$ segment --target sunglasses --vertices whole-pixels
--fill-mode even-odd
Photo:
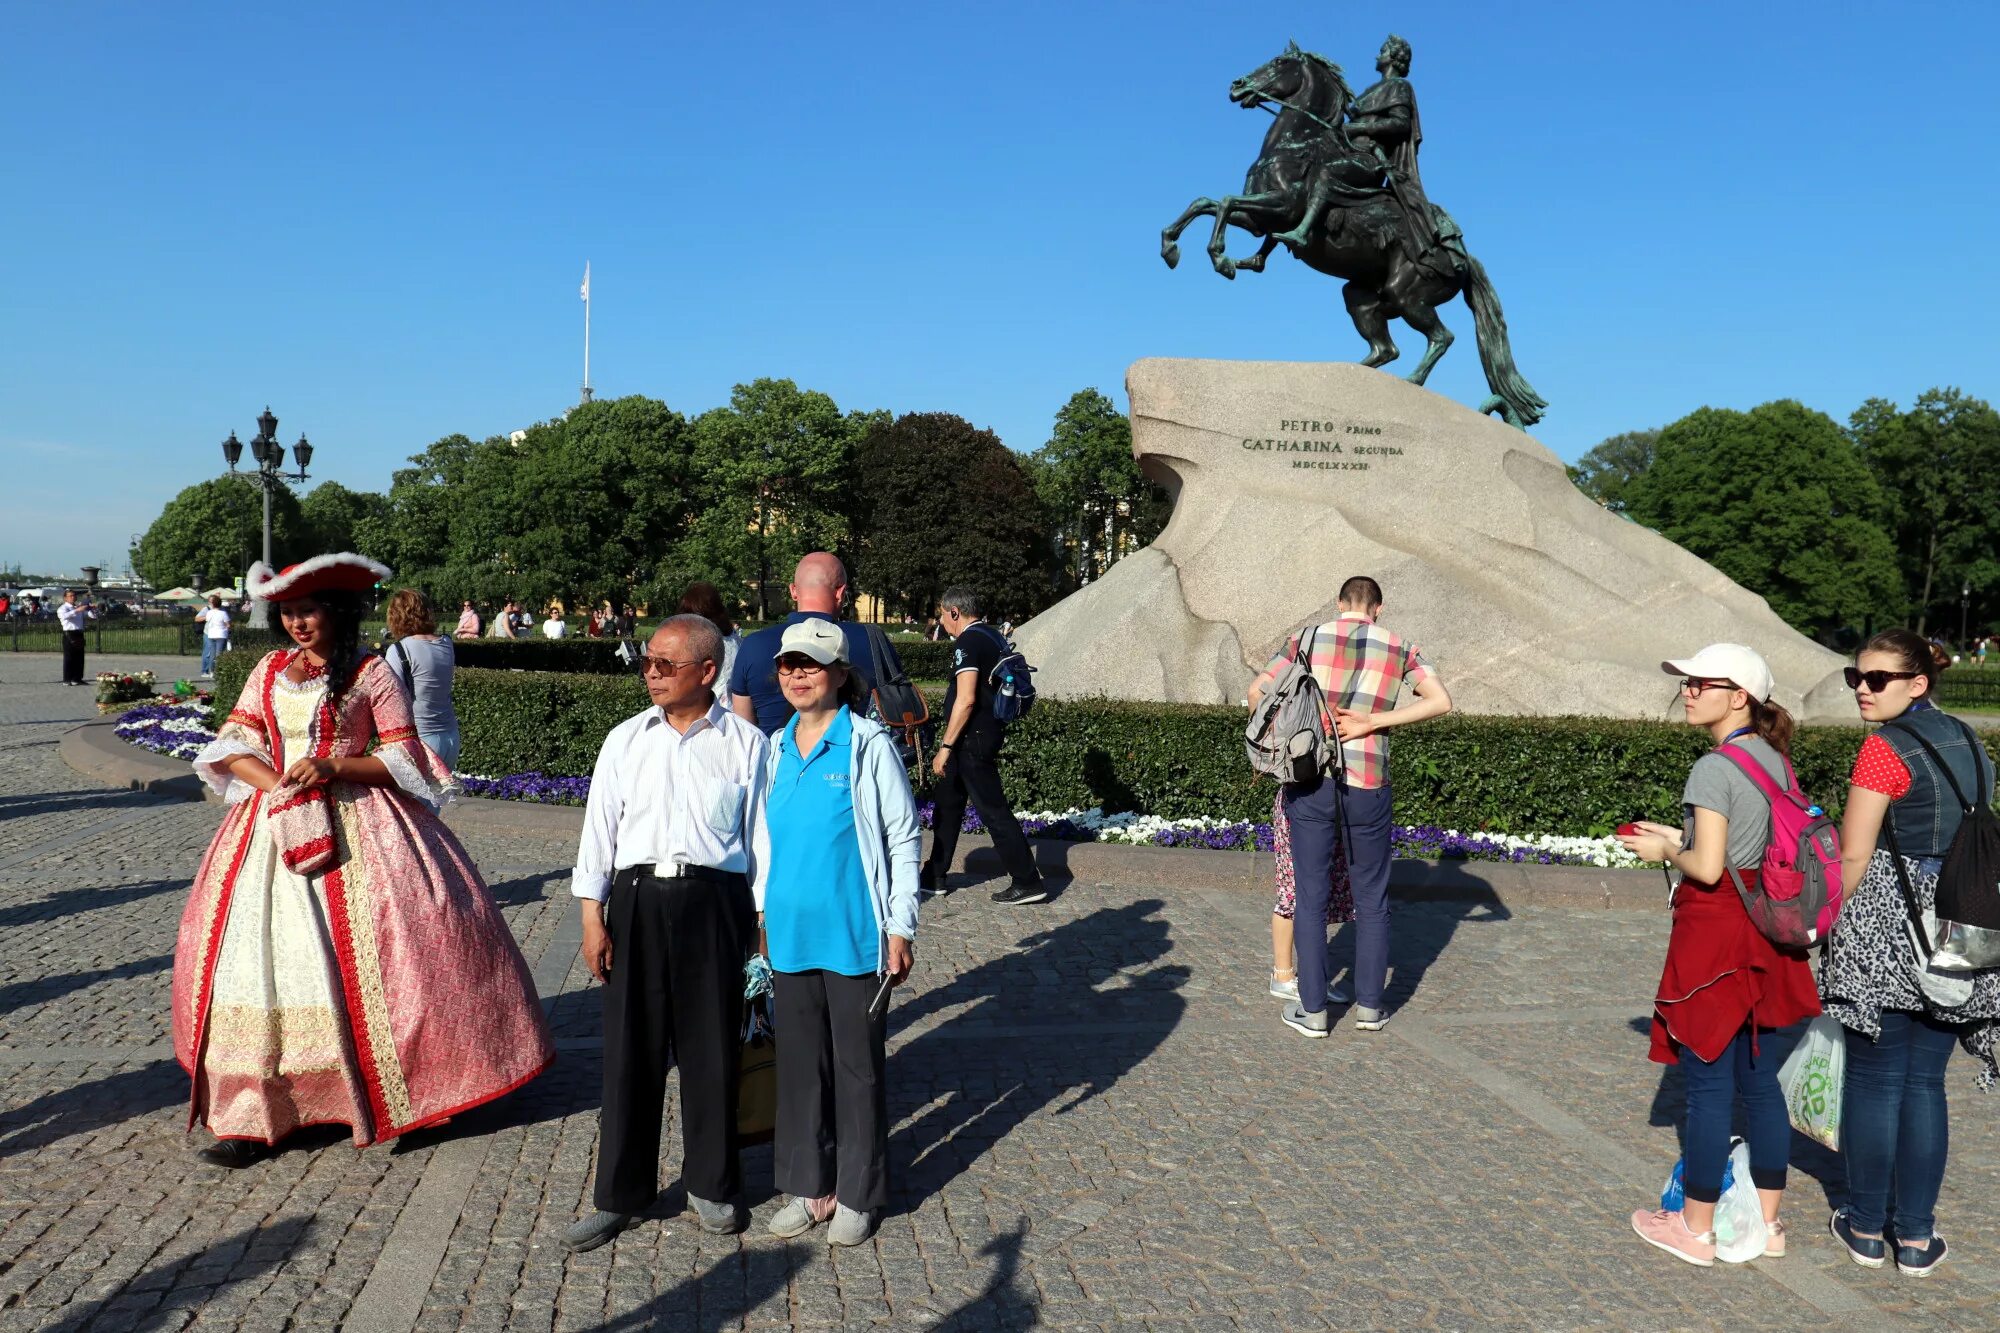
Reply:
[[[672,676],[680,668],[696,666],[709,659],[694,659],[686,661],[677,661],[664,657],[653,657],[649,655],[641,659],[641,670],[644,675]]]
[[[1706,691],[1713,688],[1733,689],[1738,688],[1727,680],[1707,680],[1695,678],[1684,678],[1680,684],[1681,692],[1686,695],[1697,697]]]
[[[802,655],[789,655],[778,659],[775,665],[778,675],[805,675],[821,673],[827,669],[826,665]]]
[[[1864,672],[1855,667],[1846,667],[1842,675],[1849,689],[1858,690],[1865,683],[1871,693],[1880,694],[1893,681],[1914,679],[1923,673],[1908,671],[1888,671],[1874,670]]]

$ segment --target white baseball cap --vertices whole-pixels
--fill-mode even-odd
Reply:
[[[779,655],[799,653],[823,665],[839,664],[850,665],[846,639],[837,622],[812,616],[786,628],[781,637]]]
[[[1662,662],[1662,670],[1668,674],[1699,679],[1727,681],[1746,692],[1759,703],[1769,702],[1775,687],[1774,677],[1765,659],[1753,649],[1740,644],[1718,643],[1709,645],[1690,658]]]

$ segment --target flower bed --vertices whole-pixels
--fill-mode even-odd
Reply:
[[[102,713],[120,704],[152,697],[154,693],[155,674],[149,670],[129,673],[101,672],[95,677],[97,705]]]
[[[1073,809],[1058,811],[1024,811],[1018,817],[1029,836],[1054,840],[1227,850],[1272,850],[1271,823],[1197,818],[1169,820],[1158,816]],[[1395,826],[1391,837],[1396,858],[1487,861],[1631,868],[1642,864],[1612,838],[1466,833],[1430,825]],[[149,704],[129,709],[115,727],[115,733],[135,746],[189,760],[214,736],[205,724],[206,707],[196,704]],[[527,773],[498,777],[458,774],[466,796],[581,807],[588,798],[590,778]],[[965,833],[985,832],[976,811],[968,807],[961,825]],[[933,803],[919,802],[919,820],[925,828],[933,826]]]

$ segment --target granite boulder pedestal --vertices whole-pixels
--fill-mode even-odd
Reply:
[[[1022,627],[1016,635],[1044,694],[1217,704],[1242,701],[1252,678],[1295,628],[1335,617],[1337,589],[1350,574],[1372,575],[1385,589],[1385,620],[1438,664],[1460,710],[1485,714],[1679,717],[1676,693],[1659,664],[1716,641],[1745,642],[1766,656],[1779,683],[1777,699],[1803,718],[1852,720],[1854,704],[1838,678],[1845,660],[1786,625],[1761,598],[1657,533],[1606,510],[1577,490],[1554,453],[1521,431],[1387,373],[1351,364],[1142,359],[1127,373],[1135,453],[1144,471],[1176,495],[1172,519],[1156,541]]]

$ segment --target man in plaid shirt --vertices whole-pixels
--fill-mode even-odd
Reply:
[[[1307,645],[1310,668],[1334,710],[1331,722],[1341,741],[1342,767],[1310,782],[1286,784],[1283,795],[1294,863],[1298,1001],[1289,1004],[1281,1017],[1308,1038],[1328,1036],[1325,917],[1334,855],[1346,855],[1356,915],[1355,1014],[1357,1030],[1379,1031],[1389,1019],[1384,1000],[1389,948],[1388,888],[1391,853],[1392,806],[1386,730],[1447,714],[1452,703],[1441,679],[1416,648],[1376,623],[1382,608],[1382,590],[1372,577],[1349,578],[1339,591],[1337,620],[1294,634],[1254,682],[1249,697],[1253,710],[1280,670]],[[1397,706],[1405,684],[1415,699]]]

